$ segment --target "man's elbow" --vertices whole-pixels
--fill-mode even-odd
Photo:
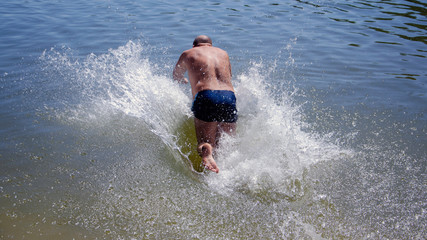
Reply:
[[[180,70],[182,69],[176,68],[173,71],[173,75],[172,73],[173,80],[180,82],[184,82],[186,80],[184,75],[185,71]]]
[[[175,74],[174,72],[173,76],[173,80],[174,80],[180,83],[188,83],[188,80],[183,76],[185,75],[179,74]]]
[[[184,77],[181,78],[178,78],[173,80],[180,82],[178,83],[183,83],[184,84],[188,83],[188,79]]]

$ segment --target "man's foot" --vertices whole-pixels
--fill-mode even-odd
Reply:
[[[212,155],[210,155],[206,157],[202,157],[204,167],[209,170],[214,172],[219,173],[219,169],[216,164],[216,163],[213,158]]]
[[[202,157],[203,165],[205,168],[209,170],[217,173],[219,172],[219,168],[218,168],[216,163],[212,155],[212,146],[208,143],[203,143],[198,147],[198,151],[201,157]]]

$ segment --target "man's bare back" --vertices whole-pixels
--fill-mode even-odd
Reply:
[[[237,119],[237,111],[235,108],[235,102],[234,89],[231,82],[232,75],[230,62],[227,52],[217,47],[213,47],[211,39],[203,34],[195,39],[192,48],[183,52],[180,57],[173,71],[173,79],[183,83],[189,83],[184,75],[187,70],[194,100],[192,109],[195,114],[195,121],[196,133],[198,141],[198,151],[203,161],[204,166],[208,169],[218,173],[219,169],[216,164],[212,156],[221,132],[234,133]],[[199,97],[208,98],[209,95],[214,100],[222,98],[228,100],[223,104],[211,104],[201,103]],[[202,97],[201,95],[207,95]]]
[[[185,71],[188,71],[193,97],[199,92],[206,89],[213,90],[227,90],[234,91],[231,81],[231,67],[228,54],[222,49],[215,47],[208,43],[202,43],[197,46],[195,46],[191,49],[184,51],[178,61],[173,74],[175,80],[186,82],[184,75]]]

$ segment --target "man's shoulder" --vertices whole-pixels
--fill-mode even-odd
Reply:
[[[214,51],[218,54],[222,54],[220,55],[224,56],[228,57],[228,53],[224,50],[220,48],[216,47],[214,47],[212,48],[216,50]]]
[[[186,50],[181,54],[184,56],[189,57],[197,53],[198,51],[197,52],[195,48],[191,48],[191,49]]]
[[[186,50],[182,53],[182,57],[186,59],[197,59],[204,58],[209,55],[212,56],[214,56],[221,57],[219,56],[228,57],[228,53],[224,50],[220,48],[216,47],[210,47],[207,49],[208,48],[195,47],[197,48],[193,48]]]
[[[189,54],[210,53],[214,52],[217,53],[223,53],[227,54],[228,53],[224,50],[220,48],[211,46],[209,47],[197,47],[189,49],[183,52],[187,54]]]
[[[199,48],[192,48],[187,50],[186,50],[181,54],[186,58],[195,58],[205,55],[206,52],[204,51]]]
[[[182,61],[186,61],[185,62],[191,59],[192,58],[194,58],[194,54],[195,56],[193,49],[189,49],[184,51],[183,51],[180,57],[181,62]]]

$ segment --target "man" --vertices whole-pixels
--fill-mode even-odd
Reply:
[[[200,35],[195,38],[192,48],[183,52],[178,61],[173,71],[173,79],[183,83],[188,83],[188,80],[183,76],[187,70],[194,100],[192,108],[195,118],[195,126],[198,143],[198,152],[201,157],[205,168],[214,172],[218,173],[219,169],[212,155],[222,132],[230,134],[235,132],[237,118],[236,101],[234,93],[234,89],[231,82],[232,75],[229,57],[226,51],[212,46],[212,41],[208,36]]]

